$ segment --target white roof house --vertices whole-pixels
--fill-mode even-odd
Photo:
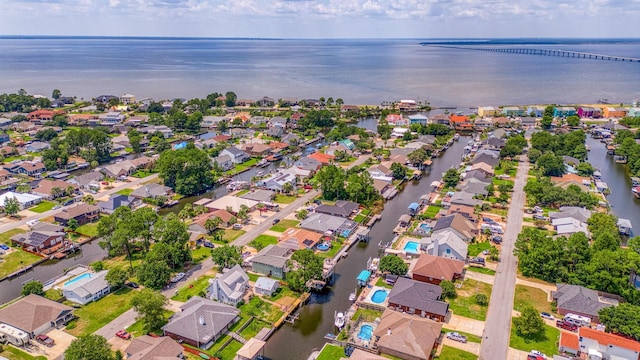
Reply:
[[[110,292],[110,287],[105,278],[108,272],[106,269],[97,273],[84,273],[64,283],[62,290],[64,296],[70,301],[84,305],[92,301],[97,300],[106,295]]]
[[[248,285],[249,279],[247,273],[238,265],[236,265],[218,277],[209,280],[209,285],[207,290],[210,299],[232,305],[237,305],[242,300]]]
[[[233,213],[239,213],[241,205],[246,205],[250,209],[252,209],[260,202],[256,201],[228,195],[212,201],[205,206],[210,209],[221,210],[227,210],[229,207],[231,211]]]
[[[42,197],[35,195],[24,193],[16,193],[11,191],[0,195],[0,206],[4,206],[7,200],[7,199],[14,198],[18,201],[21,209],[28,208],[26,207],[32,206],[42,201]]]

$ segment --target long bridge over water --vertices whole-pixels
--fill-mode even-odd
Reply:
[[[483,47],[461,46],[450,45],[428,44],[422,43],[423,46],[468,50],[503,53],[521,54],[528,55],[553,56],[560,57],[577,58],[612,61],[633,62],[640,62],[640,58],[626,57],[580,52],[556,49],[545,49],[523,48],[495,48]]]

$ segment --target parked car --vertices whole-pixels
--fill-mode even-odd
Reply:
[[[51,338],[44,334],[41,334],[36,336],[36,341],[48,347],[52,347],[55,343],[55,341]]]
[[[127,282],[126,285],[127,286],[133,289],[135,289],[139,288],[139,285],[137,283],[133,282]]]
[[[545,354],[539,351],[535,350],[531,350],[529,354],[530,356],[532,355],[537,357],[538,358],[546,359],[547,358]]]
[[[241,224],[235,223],[237,224],[233,224],[233,229],[236,230],[241,230],[242,228],[242,224]]]
[[[475,258],[470,258],[469,261],[470,264],[478,264],[484,266],[485,264],[485,259],[481,257],[473,257]]]
[[[123,339],[127,340],[131,338],[131,334],[130,334],[124,330],[118,330],[115,335],[120,338]]]
[[[170,279],[171,283],[176,283],[180,281],[185,278],[186,274],[182,272],[179,273],[178,273],[172,278]]]
[[[203,246],[209,248],[213,248],[215,247],[213,243],[209,241],[204,241],[203,244]]]
[[[550,320],[555,320],[555,317],[549,313],[545,312],[541,312],[540,314],[542,318]]]
[[[549,219],[543,215],[538,214],[534,214],[533,217],[534,220],[541,220],[546,221]]]
[[[556,326],[563,329],[571,331],[576,331],[578,330],[578,326],[574,324],[569,323],[562,320],[557,320],[556,322]]]
[[[4,250],[8,250],[10,249],[8,245],[4,244],[0,244],[0,249]]]
[[[449,339],[463,343],[466,343],[467,341],[467,340],[466,336],[462,335],[457,332],[447,332],[446,336]]]
[[[280,219],[274,219],[272,223],[274,225],[280,222]]]
[[[60,205],[56,205],[51,209],[56,210],[61,208],[61,206]]]
[[[482,221],[487,223],[489,224],[493,224],[496,222],[492,219],[487,217],[484,217],[483,216]]]
[[[503,240],[501,236],[496,235],[491,238],[491,241],[497,244],[501,244],[502,240]]]

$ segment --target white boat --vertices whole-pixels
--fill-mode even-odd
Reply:
[[[264,167],[268,165],[270,163],[265,159],[261,159],[263,160],[260,160],[256,166],[259,167]]]
[[[334,322],[335,326],[339,329],[343,329],[341,328],[344,327],[345,323],[345,316],[343,312],[335,312],[334,317]]]
[[[264,175],[264,171],[260,170],[256,172],[257,177],[258,176],[262,176]]]
[[[454,136],[454,140],[457,141],[458,141],[460,136],[457,132]]]
[[[356,292],[351,292],[353,293],[350,293],[349,297],[349,301],[353,302],[354,301],[355,301],[357,294],[356,296]]]

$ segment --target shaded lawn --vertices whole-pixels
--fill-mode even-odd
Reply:
[[[185,302],[194,296],[202,296],[199,294],[203,293],[206,294],[206,290],[209,284],[208,280],[212,277],[203,276],[187,284],[179,289],[176,293],[171,299],[178,301]]]
[[[327,344],[326,344],[316,359],[317,360],[336,360],[345,357],[344,350],[343,348],[335,345]]]
[[[274,302],[286,296],[288,296],[293,298],[297,298],[301,295],[300,294],[290,289],[289,287],[280,285],[280,288],[268,299]]]
[[[270,228],[269,230],[279,232],[284,232],[289,228],[297,226],[300,222],[296,220],[287,219],[283,219],[285,220],[282,220],[278,223]]]
[[[481,343],[482,340],[481,337],[473,334],[460,331],[456,330],[446,329],[448,328],[442,328],[443,337],[446,337],[446,333],[449,332],[456,332],[467,337],[467,342]]]
[[[479,255],[482,251],[487,250],[491,247],[491,246],[490,242],[486,241],[482,242],[478,242],[468,245],[468,255],[472,257],[475,257]]]
[[[36,213],[43,213],[52,209],[56,204],[55,202],[47,201],[46,200],[41,202],[37,205],[34,207],[27,209]]]
[[[488,275],[495,275],[496,271],[493,270],[488,268],[482,267],[473,266],[469,266],[467,269],[467,271],[471,271]]]
[[[523,311],[524,308],[528,306],[535,308],[538,312],[545,312],[552,313],[551,303],[547,299],[547,293],[543,290],[528,286],[517,284],[515,290],[514,305],[514,309],[518,311]]]
[[[362,223],[366,218],[366,216],[362,214],[358,214],[354,219],[353,221],[357,223]]]
[[[63,298],[63,294],[61,290],[53,289],[55,288],[50,288],[50,289],[46,291],[44,296],[49,299],[54,301],[58,301],[58,300]]]
[[[278,243],[278,241],[277,237],[269,235],[260,235],[257,237],[249,243],[249,245],[258,248],[263,248],[267,246],[268,245],[272,244],[274,245]]]
[[[94,221],[96,222],[88,223],[78,227],[76,230],[76,232],[89,237],[96,237],[98,234],[98,227],[99,221]]]
[[[36,255],[29,253],[18,248],[14,248],[12,252],[3,256],[3,261],[0,262],[0,278],[4,277],[26,266],[34,263],[42,259],[42,258]]]
[[[374,285],[386,288],[391,289],[393,286],[389,284],[381,277],[376,281],[376,284]]]
[[[211,256],[211,248],[201,246],[196,249],[191,251],[192,259],[197,262],[199,262]]]
[[[449,346],[443,345],[442,351],[441,351],[440,355],[436,356],[435,359],[450,360],[475,360],[479,357],[474,354],[455,348]]]
[[[86,334],[91,334],[116,318],[131,308],[130,302],[136,292],[126,286],[97,301],[92,302],[74,311],[75,315],[79,318],[69,324],[75,323],[75,327],[71,329],[67,328],[65,331],[75,336]]]
[[[536,350],[540,351],[548,356],[558,354],[558,348],[557,344],[559,340],[560,330],[554,327],[545,325],[545,332],[537,336],[531,336],[523,337],[519,336],[512,321],[511,334],[509,346],[516,349],[528,352],[532,350]]]
[[[158,328],[146,330],[143,325],[142,320],[138,320],[126,329],[127,332],[131,333],[133,337],[136,337],[144,335],[148,333],[152,333],[160,335],[163,334],[161,327],[167,323],[170,316],[174,313],[166,309],[164,312],[164,321]]]
[[[279,194],[277,194],[274,201],[276,203],[285,204],[289,204],[295,201],[298,198],[295,196],[291,196]]]
[[[238,308],[242,312],[243,316],[249,317],[252,316],[256,318],[264,321],[268,323],[272,323],[278,320],[284,313],[281,311],[279,306],[273,305],[262,300],[260,297],[255,296],[249,301]],[[242,322],[247,321],[244,319]]]
[[[484,321],[486,318],[486,314],[488,306],[483,306],[476,304],[475,298],[475,294],[485,294],[489,300],[490,299],[492,287],[491,285],[470,279],[465,279],[461,288],[457,289],[457,297],[454,299],[447,299],[454,314],[478,320]]]
[[[48,359],[44,356],[38,356],[36,357],[31,355],[12,346],[8,345],[4,345],[3,350],[0,354],[2,357],[13,360],[45,360]]]

